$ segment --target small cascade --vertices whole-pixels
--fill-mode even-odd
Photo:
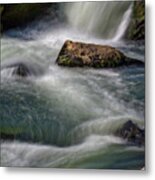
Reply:
[[[1,77],[10,78],[13,76],[13,73],[15,69],[13,66],[12,68],[8,68],[1,70]]]
[[[101,37],[105,39],[117,39],[117,40],[122,38],[127,28],[130,21],[130,17],[132,12],[132,2],[126,1],[118,2],[120,1],[112,2],[114,1],[109,2],[105,1],[106,2],[86,2],[70,3],[66,3],[65,8],[65,13],[67,17],[68,21],[68,22],[73,28],[78,29],[86,33]]]
[[[33,76],[39,76],[43,74],[44,74],[44,70],[43,66],[39,65],[38,63],[30,62],[26,62],[18,60],[14,60],[14,58],[12,61],[8,61],[8,62],[3,64],[2,62],[1,75],[1,76],[6,78],[10,78],[14,76],[24,77]]]

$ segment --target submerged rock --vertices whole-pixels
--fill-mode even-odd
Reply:
[[[133,59],[127,57],[121,52],[117,49],[113,47],[104,45],[88,44],[80,42],[75,42],[68,40],[64,43],[64,44],[57,58],[56,62],[58,65],[72,67],[81,67],[85,66],[87,67],[102,68],[106,67],[109,68],[121,66],[125,65],[138,64],[144,64],[143,62]]]
[[[10,134],[0,133],[0,140],[14,140],[15,139],[15,135],[14,134]]]
[[[29,75],[33,75],[32,74],[30,70],[26,64],[22,63],[14,63],[16,64],[12,64],[2,68],[2,70],[10,70],[8,72],[13,76],[26,77],[31,76]]]
[[[23,64],[20,64],[14,69],[12,74],[15,75],[17,75],[23,77],[28,77],[26,76],[30,75],[29,69]]]
[[[7,64],[3,64],[1,68],[2,73],[4,70],[5,72],[5,74],[11,76],[16,76],[26,78],[24,77],[33,76],[39,76],[43,74],[44,74],[45,70],[44,67],[43,67],[37,63],[27,62],[26,61],[24,62],[16,61],[18,62],[14,61],[16,62],[11,62]]]
[[[125,123],[123,125],[116,133],[116,135],[122,137],[122,138],[127,140],[130,144],[131,143],[135,144],[139,146],[144,145],[145,141],[145,133],[144,129],[140,129],[137,124],[134,123],[130,120]]]

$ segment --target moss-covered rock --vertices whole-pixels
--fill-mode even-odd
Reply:
[[[1,23],[1,30],[3,30],[4,31],[9,29],[12,28],[25,25],[25,24],[34,20],[35,19],[43,16],[47,10],[52,4],[53,3],[21,3],[19,4],[2,4],[0,5]]]
[[[57,58],[56,63],[59,65],[71,67],[81,67],[85,66],[87,67],[102,68],[106,67],[109,68],[116,67],[124,65],[137,64],[143,64],[142,62],[128,58],[121,52],[115,48],[110,46],[97,45],[93,44],[88,44],[79,42],[75,42],[68,40],[64,43],[64,44]]]
[[[127,39],[134,40],[144,40],[145,38],[145,1],[141,0],[142,1],[135,1],[133,5],[133,11],[130,24],[129,23],[129,27],[126,34]]]

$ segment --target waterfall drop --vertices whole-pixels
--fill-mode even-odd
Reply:
[[[80,30],[86,33],[101,37],[105,39],[114,39],[116,38],[117,40],[122,38],[127,28],[130,21],[130,17],[132,12],[132,2],[130,1],[115,2],[111,1],[112,2],[103,1],[105,2],[88,2],[70,3],[66,3],[65,6],[65,13],[67,17],[68,22],[72,27]]]

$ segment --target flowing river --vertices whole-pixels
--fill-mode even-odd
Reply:
[[[62,21],[63,18],[59,17],[55,20],[48,18],[35,22],[24,28],[11,30],[6,33],[1,39],[1,82],[0,105],[0,123],[2,132],[13,134],[16,140],[1,140],[1,166],[43,167],[70,168],[120,169],[140,169],[145,165],[144,148],[128,144],[125,140],[115,136],[114,133],[123,123],[130,119],[141,127],[144,127],[145,90],[144,77],[145,70],[144,67],[133,66],[109,69],[77,68],[73,68],[59,67],[55,61],[64,41],[68,39],[90,43],[111,45],[119,49],[128,56],[144,61],[144,51],[145,47],[143,42],[129,42],[123,40],[123,36],[128,26],[132,9],[132,2],[87,2],[83,3],[64,3],[60,4],[59,14],[63,14],[66,18]],[[3,68],[4,66],[20,62],[24,62],[36,75],[24,79],[16,77],[12,75],[13,68]]]

